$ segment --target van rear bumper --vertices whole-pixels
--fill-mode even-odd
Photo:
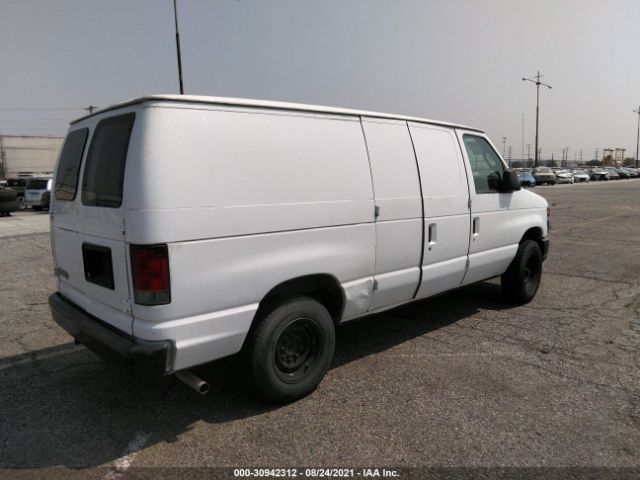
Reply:
[[[135,371],[145,375],[160,376],[170,373],[174,349],[172,341],[146,341],[132,337],[112,327],[88,313],[58,293],[49,296],[49,303],[54,321],[74,337],[76,343],[82,344],[100,356],[111,361],[123,361],[133,367]]]

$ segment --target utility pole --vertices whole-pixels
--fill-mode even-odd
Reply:
[[[538,166],[538,159],[539,131],[539,89],[540,85],[545,86],[550,89],[553,87],[540,81],[541,77],[542,77],[539,70],[535,76],[535,80],[527,78],[522,77],[522,81],[529,81],[536,84],[536,119],[535,142],[535,149],[536,155],[534,161],[534,166]]]
[[[594,160],[596,160],[596,162],[599,158],[599,149],[595,149],[595,155]]]
[[[580,165],[584,164],[583,163],[583,150],[580,150]]]
[[[506,141],[507,137],[505,136],[502,137],[503,143],[503,152],[502,157],[505,158],[506,148]]]
[[[521,144],[521,159],[524,164],[524,129],[525,115],[526,114],[522,113],[522,117]]]
[[[635,167],[636,169],[640,168],[639,165],[639,155],[640,135],[640,105],[637,110],[634,110],[635,113],[638,113],[638,126],[637,135],[636,154],[636,158]]]
[[[178,26],[177,11],[176,0],[173,0],[174,13],[175,31],[176,42],[177,54],[178,72],[179,76],[179,82],[180,94],[183,95],[184,93],[183,83],[182,68],[181,58],[180,41]]]
[[[508,164],[509,168],[511,166],[512,150],[512,146],[509,146],[508,149],[508,157],[507,155],[508,160]]]
[[[531,148],[531,144],[527,144],[527,161],[531,159],[531,154],[530,150]]]

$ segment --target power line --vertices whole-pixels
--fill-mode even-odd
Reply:
[[[23,108],[0,108],[0,111],[18,111],[16,112],[23,111],[73,111],[84,110],[80,107],[66,108],[37,108],[25,107]]]

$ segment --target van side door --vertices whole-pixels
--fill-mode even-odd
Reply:
[[[401,121],[362,117],[362,122],[370,163],[376,210],[376,254],[374,275],[375,287],[368,310],[373,310],[406,302],[413,298],[419,282],[423,220],[419,179],[415,157],[406,121]]]
[[[450,128],[410,122],[409,126],[418,164],[422,189],[424,217],[424,236],[421,285],[415,298],[423,298],[458,287],[461,283],[466,270],[469,241],[470,219],[468,183],[461,152],[454,130]]]
[[[469,250],[469,268],[462,284],[469,284],[499,275],[504,272],[515,255],[518,247],[518,241],[513,239],[513,231],[517,221],[517,212],[509,210],[512,194],[499,192],[499,183],[503,178],[506,166],[494,147],[486,136],[477,132],[458,130],[457,134],[464,151],[465,161],[469,174],[469,186],[471,194],[471,209],[472,225]]]

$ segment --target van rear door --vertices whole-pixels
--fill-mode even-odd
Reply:
[[[135,118],[134,112],[106,117],[91,117],[69,132],[61,152],[56,171],[52,204],[51,226],[55,271],[58,277],[59,293],[94,316],[128,334],[132,334],[132,320],[128,265],[128,256],[124,239],[124,213],[123,198],[124,170]]]

